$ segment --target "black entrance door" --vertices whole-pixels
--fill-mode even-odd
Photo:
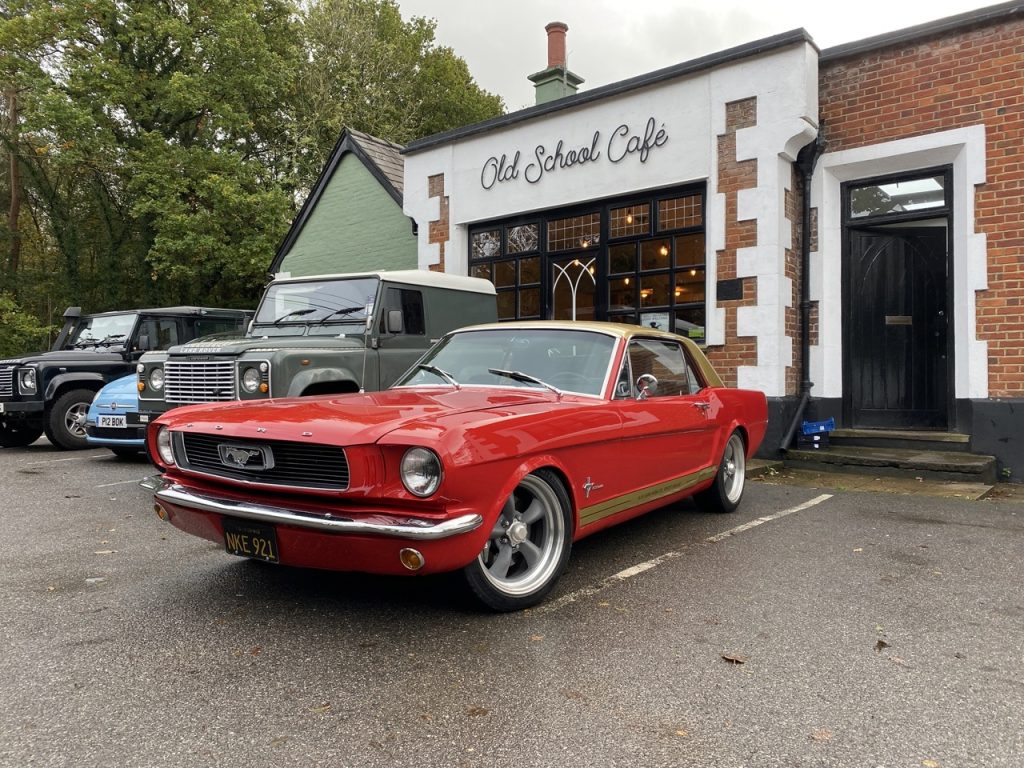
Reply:
[[[846,289],[844,377],[844,405],[846,422],[854,427],[902,429],[942,429],[948,426],[948,379],[947,236],[945,227],[849,228],[845,283]]]

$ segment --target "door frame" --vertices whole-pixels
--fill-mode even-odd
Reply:
[[[917,222],[945,218],[946,226],[946,276],[945,293],[947,313],[946,356],[946,385],[945,402],[939,405],[945,413],[946,426],[937,430],[934,426],[919,426],[912,429],[947,431],[955,425],[955,323],[956,307],[954,301],[954,184],[952,164],[897,173],[856,179],[842,183],[840,189],[842,233],[841,266],[841,288],[842,318],[850,318],[856,306],[849,278],[851,267],[851,230],[894,225],[912,226]],[[944,177],[944,202],[942,206],[915,211],[868,216],[854,218],[851,214],[851,190],[868,185],[913,180],[940,175]],[[853,423],[851,346],[852,323],[844,321],[842,325],[842,417],[844,426],[857,427]]]

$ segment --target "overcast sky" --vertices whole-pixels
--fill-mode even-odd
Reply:
[[[545,24],[557,20],[568,24],[567,42],[569,69],[584,79],[582,91],[789,30],[804,28],[821,49],[995,4],[990,1],[932,0],[927,3],[886,0],[861,0],[854,2],[791,0],[786,2],[722,0],[473,0],[398,0],[404,17],[425,16],[437,20],[436,41],[465,59],[474,78],[483,89],[502,96],[509,112],[534,104],[534,90],[526,76],[547,67]]]

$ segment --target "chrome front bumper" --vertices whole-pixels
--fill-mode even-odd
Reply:
[[[391,522],[365,521],[335,516],[319,516],[300,511],[216,497],[189,489],[166,480],[160,474],[141,480],[140,486],[153,492],[156,501],[217,514],[275,524],[282,524],[330,533],[373,535],[414,540],[437,540],[473,531],[484,522],[479,514],[469,514],[435,524],[414,518],[391,517]]]

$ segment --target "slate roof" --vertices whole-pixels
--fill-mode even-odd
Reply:
[[[404,191],[403,187],[404,179],[404,163],[401,153],[403,146],[356,130],[348,129],[348,134],[359,143],[365,153],[381,171],[392,185],[401,195]]]

